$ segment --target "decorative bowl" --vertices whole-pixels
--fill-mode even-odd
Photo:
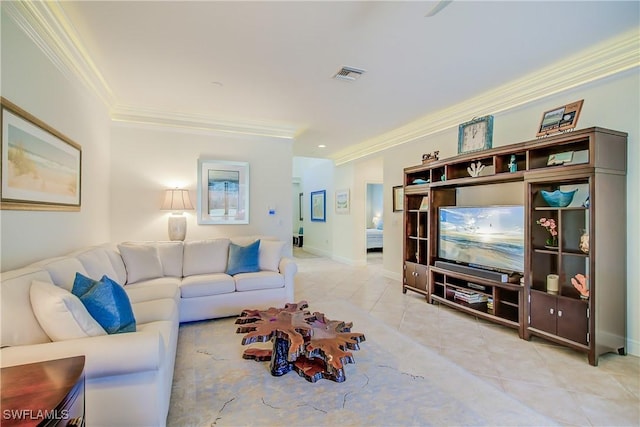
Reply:
[[[570,191],[566,192],[558,190],[552,192],[541,190],[542,197],[547,204],[552,207],[565,207],[569,205],[572,201],[577,189]]]

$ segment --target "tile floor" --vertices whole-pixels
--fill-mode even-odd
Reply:
[[[527,341],[518,338],[516,330],[493,324],[436,304],[428,304],[422,295],[410,292],[403,295],[400,282],[382,276],[382,253],[371,253],[367,267],[353,267],[307,253],[303,249],[293,248],[299,270],[296,279],[296,300],[307,300],[313,310],[313,302],[325,299],[343,298],[424,345],[438,352],[472,373],[543,414],[566,426],[640,426],[640,358],[613,354],[601,355],[598,368],[590,366],[584,353],[574,351],[537,338]]]

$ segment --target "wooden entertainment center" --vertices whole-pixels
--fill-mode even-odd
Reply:
[[[409,290],[423,294],[430,303],[439,303],[518,330],[520,338],[529,339],[534,335],[587,353],[590,365],[597,365],[599,355],[609,352],[625,353],[626,327],[626,173],[627,133],[593,127],[426,163],[404,169],[404,196],[403,293]],[[508,191],[514,188],[507,183],[519,183],[525,194],[516,194],[524,203],[524,273],[504,279],[464,265],[438,258],[438,234],[439,208],[459,205],[461,191],[482,191],[482,186]],[[578,190],[568,207],[551,207],[542,197],[541,191],[558,191]],[[551,235],[536,221],[553,218],[557,227],[557,245],[545,246],[545,240]],[[582,275],[587,279],[588,297],[583,296],[571,282]],[[471,177],[467,168],[473,164],[485,166],[479,176]],[[558,275],[552,285],[547,286],[548,275]]]

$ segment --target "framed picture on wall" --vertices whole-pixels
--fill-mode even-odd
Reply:
[[[299,220],[302,221],[303,221],[303,192],[299,193],[299,202],[298,206],[299,210]]]
[[[337,214],[348,214],[350,210],[350,193],[348,189],[343,190],[337,190],[335,194],[335,209]]]
[[[403,211],[404,197],[404,191],[403,186],[394,186],[393,189],[393,202],[392,206],[393,208],[393,212]]]
[[[4,98],[0,98],[1,110],[1,148],[2,155],[1,168],[1,209],[23,210],[79,211],[81,206],[81,146],[71,140],[24,110]]]
[[[244,162],[198,159],[198,224],[225,224],[232,225],[249,223],[249,162]]]
[[[317,191],[311,192],[311,221],[322,222],[326,222],[326,190]]]

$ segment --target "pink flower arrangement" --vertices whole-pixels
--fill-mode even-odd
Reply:
[[[536,223],[542,226],[550,233],[550,237],[546,239],[545,244],[549,246],[557,246],[557,238],[558,232],[556,223],[554,219],[540,218]]]

